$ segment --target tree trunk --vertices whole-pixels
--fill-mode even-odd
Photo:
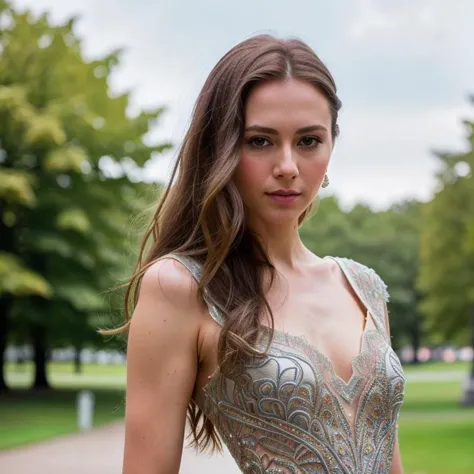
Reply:
[[[464,388],[464,395],[461,401],[461,406],[474,406],[474,358],[473,358],[470,372]],[[470,309],[470,319],[471,341],[471,346],[474,350],[474,305],[472,305]]]
[[[75,373],[78,374],[82,373],[81,353],[82,349],[78,345],[75,349],[74,366],[75,364]]]
[[[415,291],[415,298],[412,315],[412,324],[410,325],[411,333],[411,342],[414,353],[412,361],[412,364],[419,364],[420,362],[418,357],[418,353],[420,348],[422,335],[422,331],[421,316],[418,310],[419,306],[422,296],[419,291]],[[413,279],[413,287],[416,287],[416,279]]]
[[[0,393],[8,390],[5,375],[5,354],[7,343],[7,336],[9,328],[9,324],[10,312],[13,305],[13,297],[9,294],[4,294],[0,296]],[[1,237],[0,242],[0,250],[4,252],[10,253],[14,251],[14,232],[12,228],[7,226],[3,220],[3,215],[5,207],[5,201],[0,200],[0,233]],[[5,162],[2,166],[6,166]]]
[[[41,325],[34,325],[32,328],[32,340],[34,352],[35,376],[33,386],[34,389],[47,389],[51,388],[48,381],[46,369],[47,367],[47,348],[45,327]]]
[[[4,294],[0,299],[0,393],[7,391],[8,389],[5,376],[5,355],[7,343],[8,324],[8,320],[9,314],[12,304],[12,298]]]
[[[420,320],[419,315],[415,313],[414,317],[414,321],[411,330],[411,344],[413,349],[413,353],[412,364],[419,364],[418,352],[420,348],[421,342],[421,335]]]

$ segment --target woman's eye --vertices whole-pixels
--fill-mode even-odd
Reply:
[[[313,137],[309,136],[307,137],[303,137],[300,141],[301,146],[302,146],[306,148],[313,148],[317,146],[321,143],[321,140],[317,137]]]
[[[253,137],[253,138],[249,140],[249,144],[255,148],[260,149],[258,148],[262,148],[266,146],[270,143],[266,138],[262,137]]]

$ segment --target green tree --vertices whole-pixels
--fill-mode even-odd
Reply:
[[[316,254],[322,256],[336,256],[347,257],[351,256],[351,226],[346,212],[342,209],[336,196],[330,196],[318,200],[313,209],[311,217],[305,222],[301,229],[301,237],[307,247]]]
[[[104,293],[118,282],[126,270],[129,254],[131,217],[144,208],[149,188],[138,182],[148,161],[170,146],[166,144],[150,144],[146,136],[163,111],[161,107],[131,116],[129,94],[114,94],[109,88],[109,79],[119,62],[120,52],[116,51],[102,58],[89,61],[83,57],[80,39],[74,34],[74,19],[58,26],[52,25],[46,13],[36,18],[31,12],[17,12],[9,2],[0,0],[0,13],[4,27],[0,33],[0,340],[1,367],[0,388],[5,387],[3,356],[8,334],[28,341],[34,346],[36,367],[35,387],[47,387],[46,360],[47,349],[59,341],[79,347],[97,340],[92,321],[109,309]]]
[[[441,168],[437,176],[439,190],[431,202],[426,205],[423,222],[421,254],[421,268],[419,285],[426,295],[421,306],[427,317],[429,324],[429,329],[439,341],[449,340],[460,343],[466,343],[470,340],[474,348],[474,177],[472,171],[474,167],[474,123],[465,122],[468,130],[469,151],[460,153],[437,153]],[[474,363],[470,375],[470,382],[464,398],[464,404],[474,404]]]

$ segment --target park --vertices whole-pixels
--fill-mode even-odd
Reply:
[[[92,60],[84,55],[73,18],[60,25],[51,23],[46,14],[37,16],[15,7],[15,2],[0,0],[2,27],[0,39],[0,471],[3,457],[23,448],[79,433],[77,403],[79,392],[89,390],[94,396],[93,429],[124,421],[126,365],[123,361],[105,364],[83,360],[85,351],[117,351],[125,360],[126,342],[124,336],[105,337],[97,331],[117,326],[122,321],[124,286],[134,269],[141,237],[165,184],[136,178],[144,175],[148,162],[172,150],[176,144],[148,138],[167,110],[163,105],[129,114],[130,93],[113,94],[108,83],[122,62],[120,50]],[[360,201],[348,208],[335,193],[322,196],[300,230],[305,245],[316,254],[349,257],[374,269],[385,280],[390,294],[389,309],[392,345],[397,352],[410,346],[413,356],[403,364],[408,383],[399,423],[400,446],[406,474],[471,474],[474,470],[474,356],[469,360],[420,360],[421,348],[474,348],[474,122],[465,119],[465,150],[432,152],[438,167],[436,192],[427,200],[407,198],[380,209]],[[8,349],[28,346],[30,356],[7,358]],[[57,361],[50,354],[66,347],[72,354],[69,360]]]

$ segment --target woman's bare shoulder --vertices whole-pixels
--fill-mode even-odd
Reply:
[[[202,322],[206,314],[205,306],[198,296],[197,283],[192,275],[180,262],[170,258],[163,258],[152,264],[146,271],[141,280],[138,296],[131,322],[131,331],[149,331],[161,340],[165,335],[177,337],[176,333],[187,334],[193,334],[195,338],[199,333]]]
[[[165,257],[153,263],[146,271],[143,276],[140,287],[140,295],[162,303],[170,304],[176,307],[176,309],[184,308],[188,309],[196,305],[196,309],[200,308],[197,290],[197,283],[195,279],[184,265],[175,259]]]

